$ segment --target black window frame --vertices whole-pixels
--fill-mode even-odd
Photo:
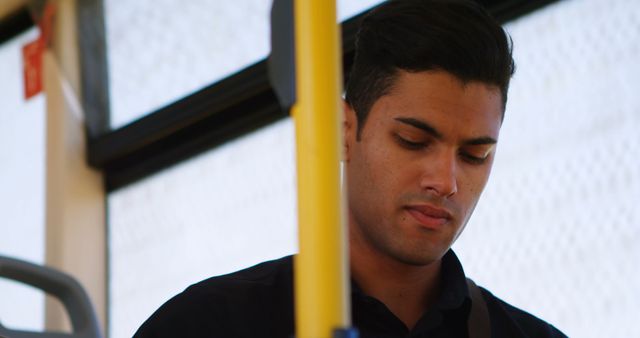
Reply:
[[[0,21],[0,46],[35,26],[33,20],[27,7],[26,6],[17,9],[4,17]]]

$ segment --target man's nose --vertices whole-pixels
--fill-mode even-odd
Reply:
[[[446,151],[442,151],[424,160],[424,167],[421,179],[421,188],[425,190],[429,190],[441,197],[447,198],[453,196],[457,191],[457,166],[455,153]]]

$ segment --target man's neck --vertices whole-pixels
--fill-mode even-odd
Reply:
[[[384,303],[409,329],[413,328],[424,312],[434,304],[440,291],[440,271],[441,259],[428,265],[420,266],[406,264],[375,251],[360,246],[356,243],[351,243],[350,252],[351,271],[352,277],[363,291],[368,295],[376,298]]]

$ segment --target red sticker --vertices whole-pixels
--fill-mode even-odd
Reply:
[[[37,20],[40,31],[39,37],[34,41],[27,44],[22,48],[23,58],[24,91],[26,100],[40,93],[43,89],[43,69],[42,60],[45,49],[50,43],[54,17],[56,9],[53,3],[49,2],[45,7],[39,19]]]
[[[42,39],[39,38],[29,43],[22,48],[24,67],[23,66],[25,99],[28,99],[36,95],[42,91],[42,76],[43,78],[42,67],[43,43]]]

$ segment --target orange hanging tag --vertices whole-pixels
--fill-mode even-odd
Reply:
[[[50,2],[44,8],[42,15],[38,21],[38,25],[40,30],[40,35],[36,40],[24,45],[22,49],[23,63],[24,89],[25,99],[28,99],[40,93],[43,89],[43,67],[42,60],[45,49],[50,44],[52,29],[53,19],[55,12],[55,6]]]
[[[42,91],[42,80],[43,76],[42,71],[42,57],[44,48],[42,39],[39,38],[22,47],[23,60],[24,90],[26,100],[36,95]]]

